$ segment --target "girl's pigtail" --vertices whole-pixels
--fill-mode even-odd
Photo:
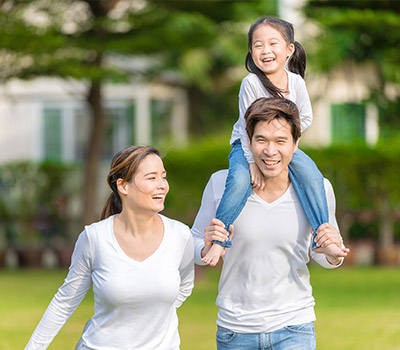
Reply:
[[[299,42],[296,41],[294,42],[295,50],[293,54],[289,59],[288,64],[288,70],[292,72],[298,74],[304,79],[305,72],[306,68],[306,53],[303,47]]]
[[[248,72],[253,73],[256,75],[261,82],[263,86],[270,95],[272,97],[283,97],[282,91],[273,84],[272,83],[268,78],[256,65],[253,60],[252,56],[250,52],[248,52],[246,58],[245,65]]]

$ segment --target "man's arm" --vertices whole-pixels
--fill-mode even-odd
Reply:
[[[317,263],[326,268],[334,268],[341,265],[345,256],[347,256],[349,249],[345,248],[338,226],[335,215],[336,205],[334,193],[331,183],[326,179],[324,179],[325,188],[329,214],[329,223],[325,223],[319,227],[317,231],[316,242],[319,247],[325,247],[331,244],[334,244],[339,248],[330,250],[335,252],[331,254],[318,253],[312,250],[311,251],[311,256]]]
[[[224,240],[228,233],[224,233],[217,237],[215,234],[213,238],[207,233],[206,242],[209,247],[205,247],[205,238],[204,230],[210,226],[210,222],[215,218],[217,207],[225,187],[225,182],[227,174],[227,169],[213,174],[207,184],[203,193],[201,204],[201,206],[198,212],[191,230],[194,241],[195,263],[201,265],[207,265],[200,260],[206,253],[204,249],[208,250],[211,245],[210,239]]]

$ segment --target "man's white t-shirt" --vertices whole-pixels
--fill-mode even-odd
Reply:
[[[307,323],[315,320],[314,301],[307,264],[309,260],[309,254],[318,263],[326,268],[335,268],[326,259],[325,255],[316,253],[310,250],[312,240],[311,229],[293,186],[291,184],[285,193],[272,203],[268,203],[253,192],[248,199],[244,208],[234,223],[234,232],[232,240],[232,248],[226,249],[220,279],[216,304],[219,308],[217,324],[232,331],[242,333],[259,333],[270,332],[286,326]],[[192,228],[195,244],[195,262],[201,264],[201,250],[204,246],[204,229],[215,215],[216,209],[224,189],[227,171],[223,170],[213,174],[204,192],[201,207]],[[333,190],[329,181],[325,179],[325,186],[329,212],[329,222],[332,226],[337,227],[335,216],[335,200]]]

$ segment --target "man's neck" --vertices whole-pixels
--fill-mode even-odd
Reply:
[[[263,190],[254,190],[255,193],[264,200],[269,203],[271,203],[281,197],[287,190],[291,183],[288,172],[281,176],[270,178],[264,178],[265,184]]]

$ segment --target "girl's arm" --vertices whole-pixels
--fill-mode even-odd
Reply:
[[[191,294],[194,284],[194,248],[193,239],[191,233],[187,227],[188,233],[188,237],[179,269],[181,280],[179,293],[175,305],[178,309],[182,304],[187,298]]]
[[[311,103],[310,99],[305,82],[299,75],[298,77],[296,87],[296,101],[292,102],[295,102],[298,108],[300,115],[301,132],[304,132],[307,128],[311,126],[313,119],[313,115]]]
[[[85,230],[79,237],[72,256],[69,272],[63,284],[51,301],[42,318],[24,350],[39,350],[46,349],[83,299],[91,285],[91,269],[90,244]]]
[[[248,137],[246,129],[246,122],[244,118],[246,112],[249,106],[258,98],[263,96],[256,96],[256,88],[249,79],[243,79],[241,87],[239,93],[239,129],[241,144],[245,156],[249,164],[254,162],[252,154],[248,147]]]

